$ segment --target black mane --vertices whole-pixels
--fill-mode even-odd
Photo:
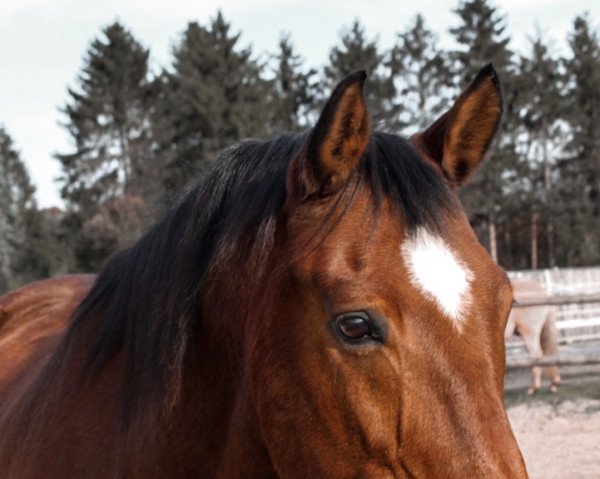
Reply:
[[[84,368],[87,372],[99,371],[117,351],[124,350],[126,367],[125,376],[126,407],[135,408],[140,391],[170,394],[178,387],[183,365],[194,337],[193,332],[202,318],[199,298],[206,287],[206,272],[222,249],[251,234],[253,238],[250,254],[263,255],[273,242],[279,214],[286,197],[286,174],[291,161],[300,150],[308,135],[304,133],[283,135],[271,141],[247,140],[224,152],[206,175],[171,211],[131,248],[122,251],[110,260],[77,310],[66,341],[77,341],[78,332],[100,318],[97,338]],[[442,212],[450,210],[455,201],[442,177],[416,153],[406,140],[392,134],[374,133],[357,174],[369,184],[378,203],[385,197],[390,198],[410,232],[420,226],[439,229]]]

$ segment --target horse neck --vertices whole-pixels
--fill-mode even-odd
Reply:
[[[201,299],[203,315],[198,328],[193,349],[188,358],[182,381],[182,390],[176,404],[165,420],[167,424],[157,441],[149,441],[155,448],[160,466],[167,470],[182,470],[182,475],[193,475],[201,477],[240,477],[242,473],[244,477],[270,477],[274,474],[260,434],[244,366],[244,333],[248,298],[244,293],[244,275],[220,272],[219,278]],[[135,458],[148,450],[148,441],[136,439],[135,430],[143,431],[146,426],[142,418],[131,435],[130,446]]]

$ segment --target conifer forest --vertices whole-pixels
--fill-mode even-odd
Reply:
[[[423,16],[417,15],[406,30],[398,31],[393,47],[381,48],[376,32],[367,31],[358,20],[344,29],[336,44],[330,46],[326,65],[308,65],[290,33],[282,36],[269,55],[259,55],[242,42],[234,21],[220,13],[182,26],[169,63],[153,70],[149,65],[150,53],[124,23],[117,21],[100,29],[84,53],[77,78],[65,91],[64,103],[55,115],[71,139],[72,148],[54,155],[63,172],[57,182],[65,209],[37,207],[34,188],[15,140],[0,115],[0,294],[29,281],[72,272],[97,272],[109,256],[133,243],[207,168],[222,150],[246,137],[267,137],[311,127],[333,86],[348,73],[364,68],[369,75],[365,90],[375,128],[408,136],[434,122],[483,65],[493,62],[503,85],[504,117],[485,166],[459,194],[481,242],[502,267],[508,270],[600,265],[600,37],[593,18],[584,12],[572,19],[565,52],[558,53],[544,33],[533,33],[525,50],[516,51],[507,32],[507,19],[487,0],[459,0],[450,14],[453,18],[452,49],[442,44]]]

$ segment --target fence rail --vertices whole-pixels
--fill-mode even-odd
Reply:
[[[553,356],[549,356],[540,358],[514,359],[508,359],[506,365],[506,370],[525,369],[535,366],[556,366],[579,365],[591,365],[600,364],[600,354],[591,355],[587,354],[585,355]]]
[[[558,306],[570,304],[585,304],[600,303],[600,294],[584,294],[582,295],[563,295],[550,297],[537,300],[523,301],[516,302],[512,307],[518,308],[522,308],[544,306]]]
[[[583,334],[564,336],[558,338],[559,345],[568,345],[576,343],[586,342],[591,341],[600,341],[600,333],[590,333],[588,334]],[[520,339],[512,339],[506,342],[506,346],[507,350],[526,348],[524,340]]]

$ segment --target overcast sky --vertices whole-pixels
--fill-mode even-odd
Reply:
[[[396,31],[403,31],[419,11],[425,16],[427,25],[438,33],[443,45],[449,41],[447,29],[457,24],[457,16],[450,11],[458,5],[458,1],[432,0],[409,2],[394,0],[300,0],[170,1],[146,0],[142,2],[130,0],[0,0],[0,122],[13,138],[27,165],[37,188],[38,203],[43,207],[62,205],[54,179],[60,174],[58,162],[52,159],[52,153],[73,151],[67,132],[58,124],[60,117],[58,109],[66,101],[66,85],[72,85],[82,64],[82,57],[90,41],[99,34],[101,28],[117,19],[123,22],[143,45],[151,50],[152,68],[169,65],[171,50],[189,20],[196,20],[205,25],[220,7],[235,31],[242,31],[241,46],[252,44],[255,54],[266,54],[275,50],[281,32],[289,32],[295,46],[311,67],[325,64],[330,47],[336,43],[342,30],[358,18],[365,27],[369,37],[378,36],[382,47],[387,48],[393,44]],[[493,2],[507,18],[513,48],[518,50],[527,47],[526,37],[534,32],[536,24],[555,42],[557,49],[566,50],[565,35],[571,28],[574,16],[588,10],[595,25],[600,21],[600,0],[509,0]]]

